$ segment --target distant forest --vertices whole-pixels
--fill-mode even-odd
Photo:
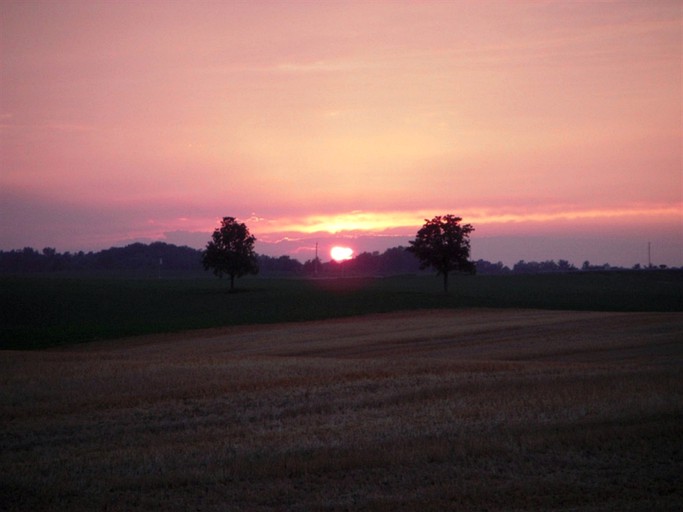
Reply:
[[[64,273],[106,273],[148,277],[211,275],[203,269],[201,261],[202,251],[185,246],[177,246],[160,242],[148,244],[135,243],[122,247],[114,247],[96,252],[57,253],[56,249],[47,247],[40,251],[27,247],[20,250],[0,251],[0,274],[13,274],[57,272]],[[398,246],[382,252],[364,252],[341,264],[333,261],[325,262],[313,259],[303,263],[288,256],[274,257],[259,254],[258,260],[261,276],[322,276],[359,275],[382,276],[419,273],[419,261],[404,247]],[[519,261],[511,268],[500,262],[494,263],[480,259],[476,262],[476,273],[485,275],[519,273],[537,273],[614,270],[624,269],[607,264],[593,265],[587,261],[579,268],[565,260],[534,262]],[[633,269],[640,269],[641,265],[635,265]]]

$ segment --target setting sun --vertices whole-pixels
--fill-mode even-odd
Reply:
[[[353,250],[348,247],[339,246],[335,246],[331,248],[330,254],[333,260],[340,262],[351,259],[353,254]]]

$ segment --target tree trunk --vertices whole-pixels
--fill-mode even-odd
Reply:
[[[444,285],[444,292],[447,293],[448,293],[448,273],[446,270],[444,273],[443,271]]]

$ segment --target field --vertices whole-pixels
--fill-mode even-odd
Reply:
[[[683,388],[681,380],[683,314],[545,311],[506,309],[463,309],[384,314],[295,324],[227,327],[186,334],[154,335],[37,351],[0,352],[2,383],[0,394],[0,500],[3,510],[530,510],[679,510],[683,502]]]
[[[680,273],[630,273],[626,275],[527,276],[505,280],[462,277],[449,297],[438,291],[438,281],[409,277],[385,280],[349,279],[312,281],[256,280],[245,282],[241,293],[228,294],[216,281],[3,279],[2,300],[16,316],[4,312],[3,343],[35,350],[0,350],[0,510],[157,510],[304,511],[385,510],[592,511],[680,510],[683,505],[683,320]]]
[[[452,293],[444,295],[440,279],[430,276],[407,276],[388,278],[293,279],[246,278],[238,281],[239,293],[228,293],[226,282],[214,278],[196,279],[140,279],[37,277],[0,277],[0,348],[27,349],[136,335],[236,325],[306,321],[394,311],[472,307],[482,307],[609,311],[683,311],[683,270],[637,272],[598,272],[563,274],[495,276],[454,276],[451,283]]]

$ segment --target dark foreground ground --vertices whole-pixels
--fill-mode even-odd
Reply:
[[[634,313],[477,309],[384,314],[318,322],[238,327],[90,343],[50,351],[0,351],[0,510],[231,510],[260,511],[283,510],[471,510],[570,511],[680,510],[683,505],[683,312]]]
[[[136,279],[104,276],[74,277],[52,274],[15,277],[0,276],[0,349],[20,349],[43,348],[102,339],[116,339],[128,336],[228,326],[310,321],[407,310],[478,308],[517,308],[563,310],[637,312],[660,311],[683,311],[683,270],[650,270],[642,271],[580,272],[541,274],[486,276],[453,275],[450,280],[450,294],[443,293],[441,279],[435,276],[351,277],[316,279],[243,278],[239,280],[237,293],[229,293],[226,282],[215,278],[193,279]]]

